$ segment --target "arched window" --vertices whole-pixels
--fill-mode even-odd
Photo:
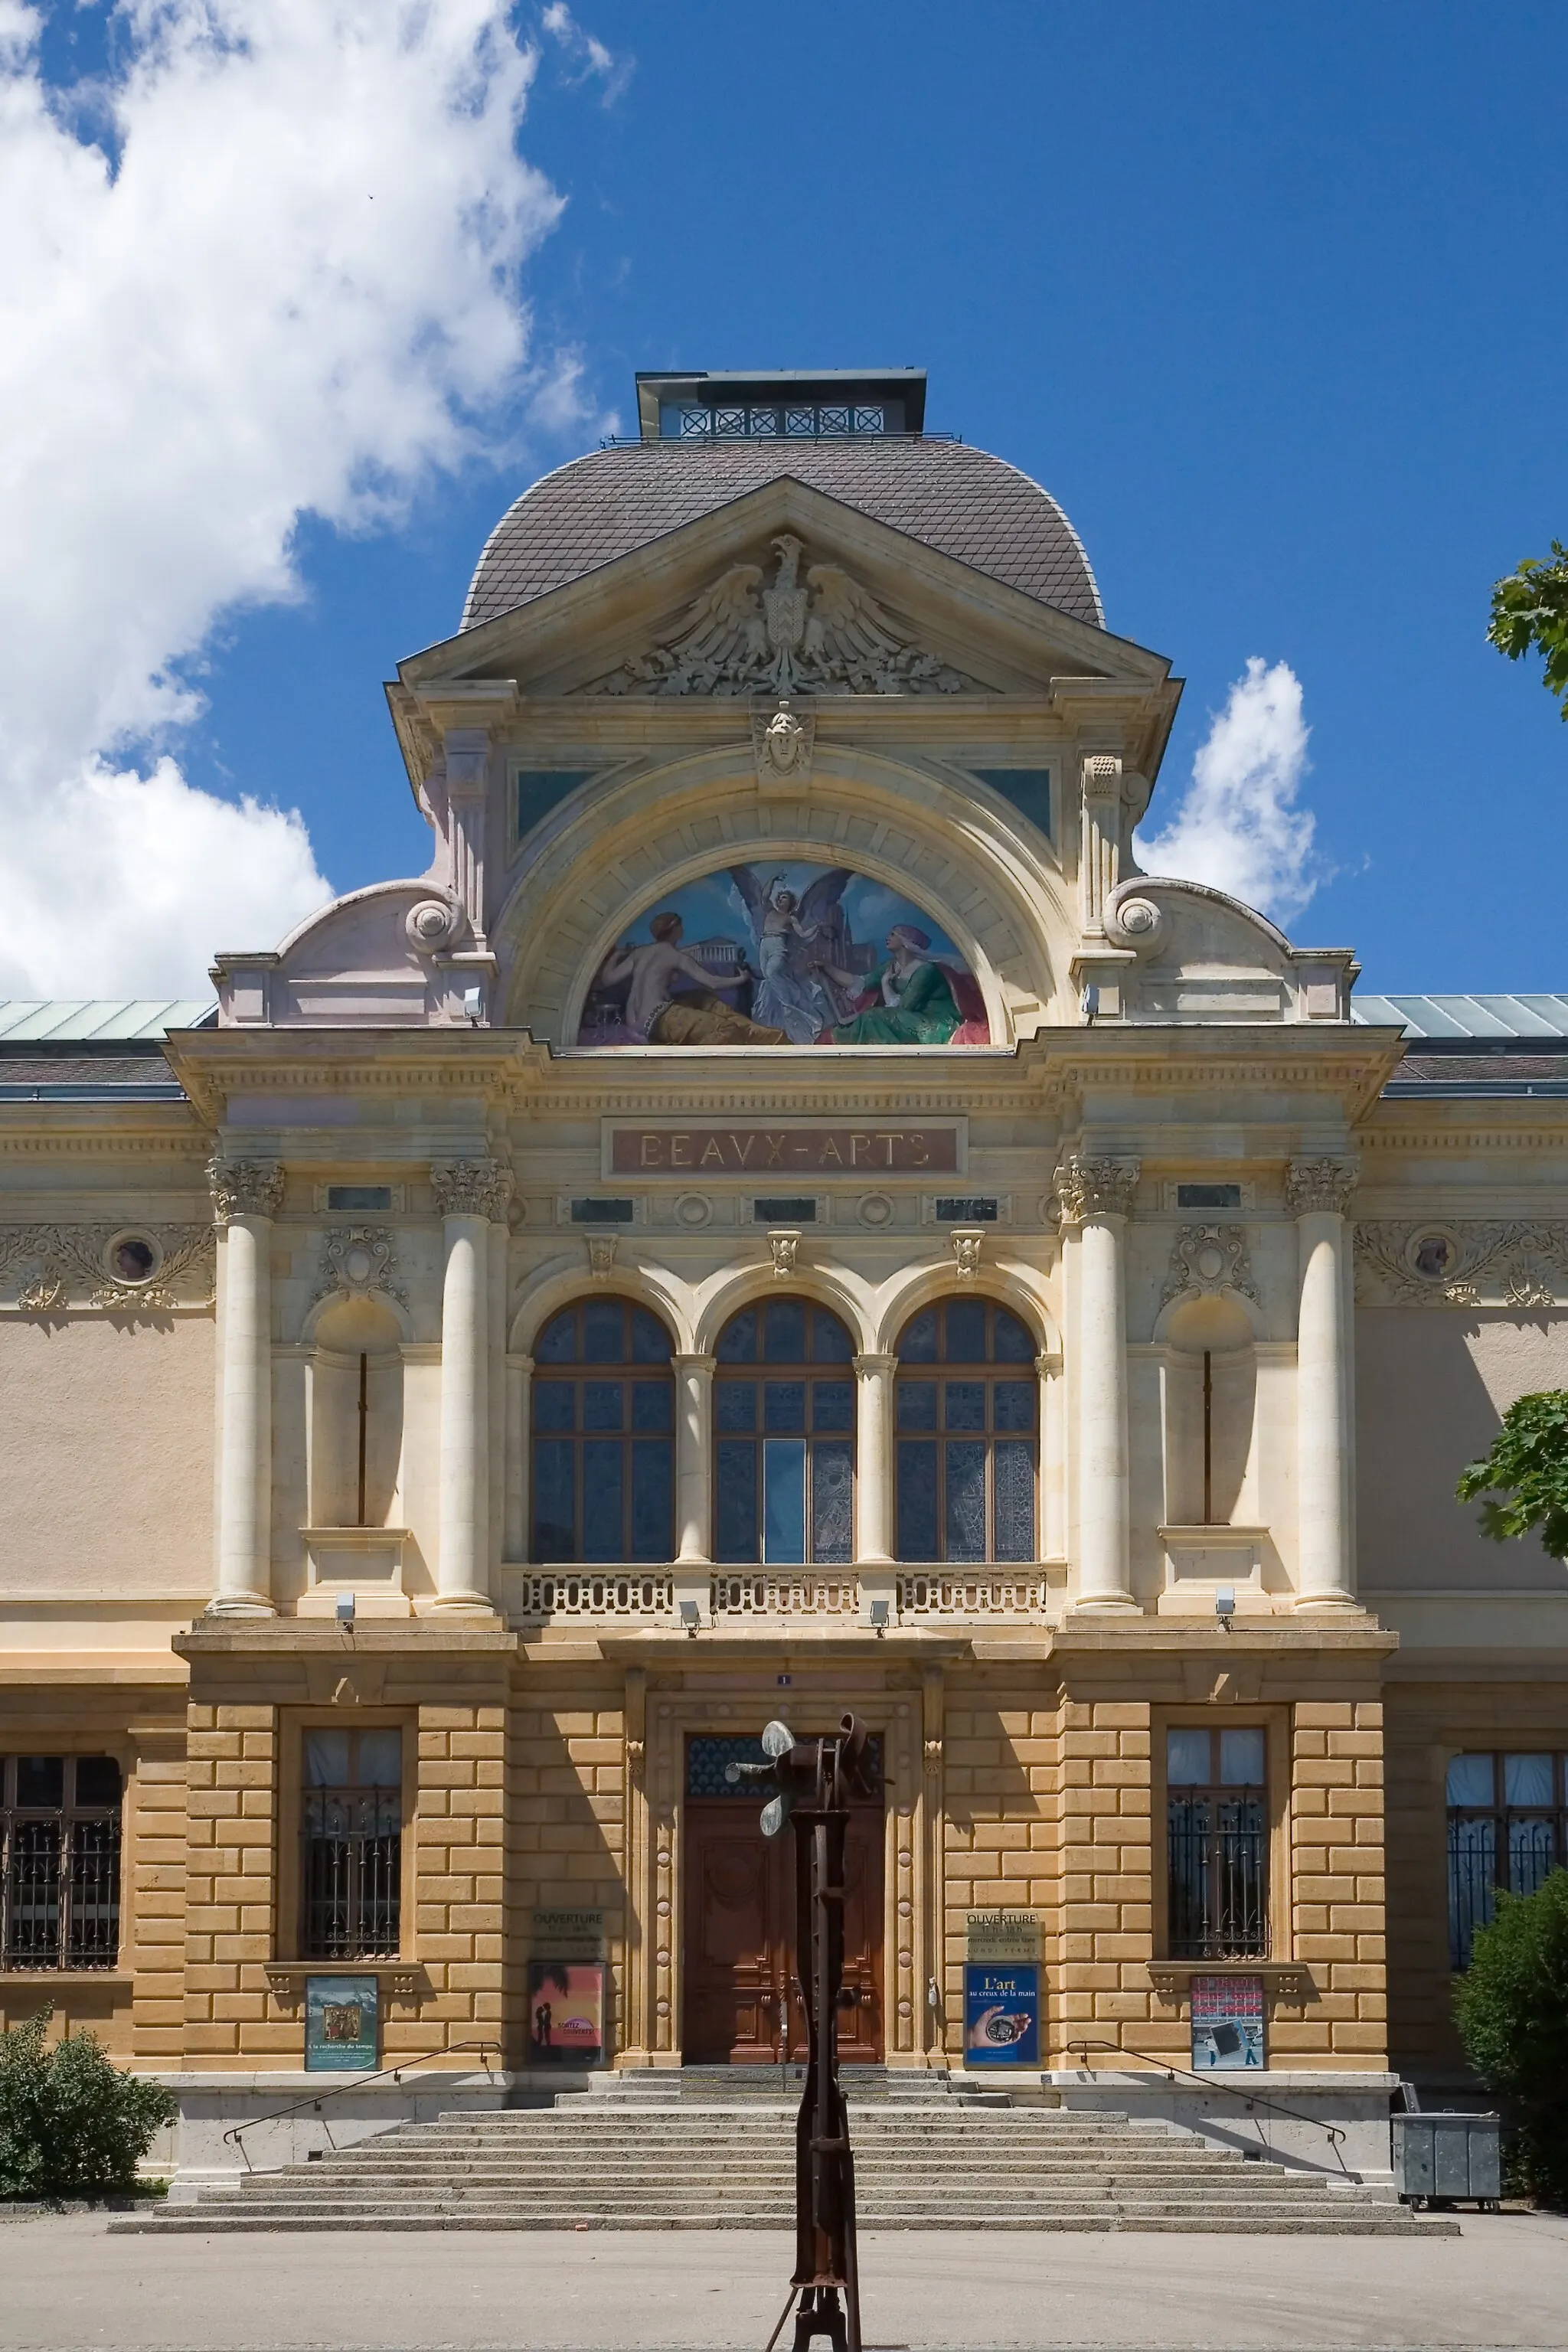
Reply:
[[[1022,1562],[1037,1559],[1037,1514],[1038,1383],[1034,1368],[1038,1343],[1018,1317],[982,1297],[950,1298],[921,1311],[906,1325],[899,1341],[896,1385],[898,1556],[911,1562]]]
[[[847,1563],[852,1556],[854,1390],[851,1334],[831,1311],[799,1298],[775,1299],[741,1310],[725,1327],[719,1339],[714,1390],[715,1454],[715,1558],[721,1563]]]
[[[535,1341],[532,1391],[532,1561],[542,1564],[666,1562],[673,1553],[673,1380],[670,1337],[658,1318],[626,1299],[595,1297],[578,1301],[552,1317]]]

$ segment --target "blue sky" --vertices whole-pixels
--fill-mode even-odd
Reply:
[[[340,889],[423,865],[426,850],[380,695],[396,658],[450,633],[488,528],[532,475],[595,441],[613,411],[629,430],[633,370],[663,366],[924,364],[931,374],[928,421],[1012,458],[1059,497],[1087,543],[1112,627],[1170,656],[1188,688],[1152,815],[1180,797],[1195,752],[1250,656],[1294,671],[1311,739],[1301,799],[1315,815],[1319,884],[1294,936],[1360,950],[1366,988],[1568,988],[1558,904],[1568,837],[1568,732],[1531,667],[1510,667],[1483,642],[1491,579],[1568,531],[1561,427],[1566,336],[1557,248],[1568,203],[1568,10],[1552,5],[792,5],[784,11],[583,0],[576,17],[615,62],[548,38],[517,140],[566,205],[521,264],[536,360],[570,349],[582,362],[575,418],[504,389],[484,410],[485,455],[410,470],[418,486],[389,528],[343,530],[305,516],[293,542],[303,597],[281,608],[253,590],[186,665],[206,700],[175,747],[193,786],[300,807],[321,868]],[[67,79],[94,38],[90,13],[52,30],[45,69]]]

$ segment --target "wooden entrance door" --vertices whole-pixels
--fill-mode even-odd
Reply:
[[[805,2027],[795,1948],[795,1838],[792,1830],[765,1840],[757,1823],[761,1805],[753,1790],[741,1798],[688,1798],[685,1808],[683,2056],[690,2063],[773,2063],[805,2061]],[[882,1991],[883,1816],[879,1803],[855,1807],[847,1838],[845,2003],[840,2019],[840,2056],[846,2063],[878,2063],[883,2055]]]

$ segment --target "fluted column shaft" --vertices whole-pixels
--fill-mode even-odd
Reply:
[[[272,1221],[283,1195],[283,1171],[275,1161],[215,1161],[208,1170],[216,1218],[225,1230],[223,1254],[223,1341],[221,1363],[221,1437],[214,1610],[226,1615],[271,1614],[271,1344],[270,1268]]]
[[[1079,1433],[1079,1549],[1077,1604],[1088,1608],[1132,1607],[1129,1549],[1129,1474],[1123,1236],[1140,1171],[1136,1160],[1092,1159],[1074,1154],[1058,1171],[1055,1189],[1063,1224],[1077,1236],[1078,1358],[1075,1386]]]
[[[490,1223],[503,1216],[511,1184],[510,1173],[486,1160],[432,1165],[431,1179],[444,1222],[445,1265],[442,1306],[439,1524],[437,1595],[437,1606],[488,1610],[490,1500],[489,1311]]]
[[[1298,1486],[1297,1606],[1306,1608],[1354,1606],[1348,1497],[1348,1329],[1345,1305],[1344,1212],[1357,1171],[1351,1160],[1294,1160],[1288,1171],[1287,1201],[1297,1219],[1300,1282],[1297,1371]]]

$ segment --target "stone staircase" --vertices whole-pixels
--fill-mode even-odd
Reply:
[[[791,2229],[794,2220],[794,2104],[781,2101],[777,2076],[712,2101],[699,2082],[563,2096],[554,2107],[443,2116],[434,2123],[403,2125],[347,2148],[110,2221],[111,2231],[142,2233],[359,2230]],[[1190,2134],[1112,2115],[1078,2113],[945,2095],[910,2096],[868,2081],[850,2105],[862,2230],[1110,2231],[1364,2234],[1452,2233],[1455,2224],[1417,2218],[1384,2190],[1241,2158]]]

